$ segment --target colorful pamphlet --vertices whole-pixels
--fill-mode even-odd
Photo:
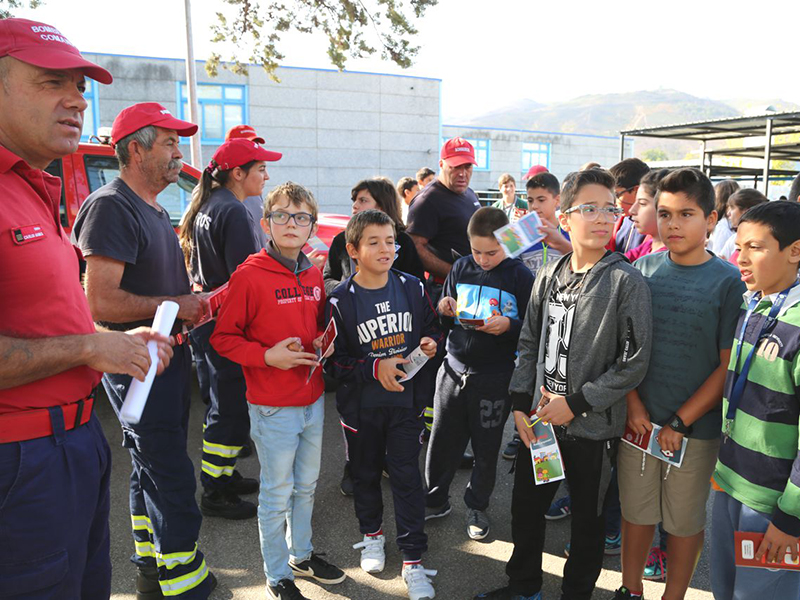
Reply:
[[[399,369],[407,374],[397,381],[404,382],[412,379],[428,360],[428,358],[419,346],[407,356],[405,358],[411,362],[397,365]]]
[[[228,291],[228,282],[209,293],[206,297],[209,303],[209,307],[207,311],[200,320],[195,323],[192,328],[197,327],[209,322],[217,317],[218,311],[227,295]]]
[[[483,326],[487,323],[485,319],[480,319],[464,318],[458,317],[458,323],[466,330],[473,330]]]
[[[333,318],[331,318],[322,337],[320,348],[315,350],[316,356],[317,354],[318,363],[309,367],[309,373],[307,378],[307,382],[310,381],[311,377],[318,365],[322,363],[325,359],[325,357],[333,344],[338,334],[337,326]]]
[[[536,212],[530,212],[518,220],[495,231],[494,234],[500,244],[504,249],[509,257],[515,258],[531,248],[546,237],[539,232],[538,228],[542,225],[540,218]]]
[[[563,461],[553,427],[550,423],[543,422],[535,416],[531,416],[533,435],[534,439],[531,443],[530,448],[532,459],[534,475],[536,485],[541,485],[565,479],[565,471]]]
[[[791,570],[795,571],[800,570],[800,561],[797,561],[792,558],[792,554],[789,550],[779,563],[766,563],[766,554],[759,560],[754,559],[756,554],[764,537],[764,533],[738,531],[734,532],[735,542],[735,566],[744,567],[764,568],[772,570]]]
[[[312,236],[308,241],[308,245],[314,250],[321,252],[329,252],[329,247],[317,236]]]
[[[652,430],[643,434],[638,434],[629,427],[626,428],[621,439],[630,445],[658,459],[680,468],[684,457],[687,443],[687,439],[683,437],[681,448],[676,452],[671,452],[662,450],[657,439],[662,427],[656,424],[652,424]]]

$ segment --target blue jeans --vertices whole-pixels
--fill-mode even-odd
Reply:
[[[311,524],[315,490],[320,470],[324,412],[324,395],[311,405],[296,407],[280,407],[249,404],[251,434],[260,462],[260,487],[258,513],[260,539],[265,573],[269,585],[274,586],[282,579],[294,579],[288,561],[301,562],[310,557],[313,549]]]
[[[772,571],[760,568],[736,567],[734,562],[735,554],[734,531],[765,532],[770,524],[769,515],[758,512],[746,506],[724,492],[715,492],[712,517],[711,558],[711,583],[715,600],[774,600],[797,599],[800,595],[800,572],[783,570]]]

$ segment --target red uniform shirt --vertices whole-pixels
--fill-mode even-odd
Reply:
[[[14,154],[0,145],[0,335],[21,338],[39,338],[92,333],[95,329],[87,301],[79,280],[79,265],[76,251],[60,224],[59,213],[61,183],[59,179],[30,166]],[[88,396],[100,380],[101,374],[85,365],[14,388],[0,389],[0,414],[67,404]]]

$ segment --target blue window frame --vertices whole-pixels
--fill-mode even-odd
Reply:
[[[474,170],[481,171],[490,171],[490,139],[463,138],[474,146],[477,165],[475,165]],[[442,145],[444,145],[450,138],[442,137]]]
[[[98,84],[91,79],[85,78],[86,90],[84,94],[84,98],[87,103],[87,107],[84,113],[83,131],[82,132],[81,141],[85,142],[89,140],[90,136],[97,135],[97,131],[99,127]]]
[[[550,169],[550,162],[551,144],[543,142],[542,143],[534,142],[524,142],[522,152],[522,173],[526,173],[532,166],[539,165]]]
[[[227,131],[233,126],[248,123],[247,98],[247,86],[243,85],[213,84],[202,83],[197,85],[200,123],[199,128],[202,144],[209,144],[218,145],[223,143]],[[188,96],[188,89],[186,83],[178,82],[179,118],[184,119],[189,119]]]

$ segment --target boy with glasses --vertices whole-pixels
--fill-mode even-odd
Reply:
[[[271,191],[266,201],[262,227],[270,237],[267,248],[248,257],[230,277],[228,295],[221,308],[211,343],[219,354],[242,365],[246,383],[252,437],[261,467],[258,519],[268,598],[275,600],[300,600],[305,598],[294,584],[294,576],[310,577],[322,583],[335,584],[345,580],[344,572],[313,553],[311,522],[315,490],[320,470],[324,412],[324,385],[321,367],[309,373],[310,367],[319,367],[317,355],[312,350],[321,348],[325,297],[322,275],[302,252],[302,248],[317,231],[317,204],[310,192],[299,185],[289,182]]]
[[[564,472],[572,493],[571,551],[564,569],[561,595],[565,598],[589,600],[602,567],[605,532],[603,500],[610,480],[615,451],[625,424],[625,394],[642,382],[650,354],[650,295],[642,276],[619,254],[605,251],[620,210],[614,205],[614,179],[606,170],[594,169],[568,175],[562,188],[560,224],[570,235],[574,251],[542,267],[537,275],[519,340],[519,361],[509,388],[517,429],[527,450],[533,440],[531,421],[538,418],[553,425],[564,464]],[[524,450],[517,459],[511,511],[514,551],[506,567],[510,585],[475,598],[498,600],[540,600],[542,584],[542,555],[545,538],[545,515],[559,485],[535,483],[531,452]]]
[[[617,204],[624,212],[624,216],[617,222],[613,235],[607,249],[625,253],[639,246],[644,240],[645,236],[637,231],[629,215],[630,209],[635,202],[641,180],[650,170],[649,166],[638,158],[628,158],[611,167],[610,172],[615,178],[614,194],[617,200]]]

